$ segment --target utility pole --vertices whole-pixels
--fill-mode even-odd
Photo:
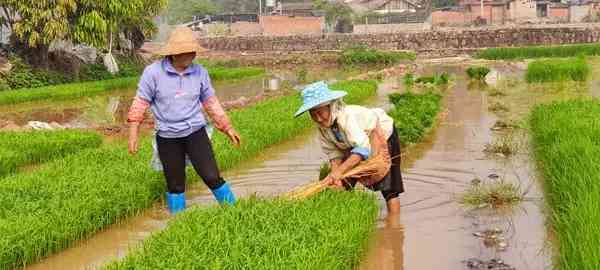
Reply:
[[[258,15],[260,16],[262,13],[262,0],[258,0],[259,4],[259,8]]]

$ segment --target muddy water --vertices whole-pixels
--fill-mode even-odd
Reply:
[[[135,89],[126,89],[119,91],[115,91],[105,94],[67,101],[55,102],[35,102],[5,106],[0,106],[0,119],[14,122],[22,127],[30,121],[55,122],[59,124],[79,128],[101,125],[121,124],[125,123],[127,110],[135,93]],[[299,76],[301,70],[270,70],[267,76],[246,79],[230,82],[214,82],[216,94],[222,102],[231,101],[244,97],[249,98],[259,95],[268,95],[283,89],[286,85],[299,86],[304,82]],[[315,68],[306,70],[304,81],[308,81],[325,79],[330,80],[343,79],[355,73],[355,70],[340,70],[335,68],[325,69]]]
[[[460,75],[453,90],[448,90],[445,102],[446,109],[435,131],[423,143],[409,149],[403,160],[406,193],[401,195],[402,209],[400,216],[386,218],[384,202],[380,200],[382,209],[376,234],[361,269],[468,269],[467,261],[500,259],[517,269],[550,269],[551,263],[545,247],[546,240],[540,188],[535,181],[534,169],[526,151],[510,159],[484,155],[482,149],[495,135],[489,129],[497,119],[487,112],[488,100],[483,93],[475,89],[468,90],[460,67],[442,69]],[[240,196],[255,194],[271,196],[316,179],[320,162],[325,159],[314,133],[309,131],[306,135],[269,149],[253,160],[236,169],[225,173],[226,178],[231,182],[236,193]],[[164,227],[168,220],[161,203],[122,224],[112,226],[70,249],[53,256],[28,269],[94,269],[108,261],[123,257],[131,247],[135,247],[151,233]],[[456,202],[456,195],[468,188],[473,178],[480,178],[486,182],[489,174],[496,174],[508,181],[518,182],[527,192],[527,200],[514,210],[501,212],[485,210],[467,211]],[[504,251],[486,247],[482,240],[473,235],[491,230],[499,230],[509,246]],[[188,203],[201,205],[214,203],[212,196],[200,183],[188,190]],[[386,105],[386,94],[399,86],[398,79],[392,79],[381,85],[378,97],[371,104]]]
[[[488,100],[484,93],[476,89],[468,90],[464,78],[459,78],[453,90],[448,93],[445,102],[446,108],[428,149],[422,152],[422,156],[407,168],[403,174],[407,191],[401,198],[403,208],[400,216],[387,218],[381,221],[372,248],[361,269],[481,269],[468,267],[469,263],[498,259],[517,269],[551,269],[550,255],[546,243],[546,230],[544,225],[542,193],[536,180],[535,169],[526,148],[510,159],[483,154],[484,145],[497,136],[489,130],[497,119],[487,111]],[[526,192],[526,201],[510,211],[481,210],[469,212],[457,203],[457,197],[477,178],[487,182],[498,181],[489,178],[492,174],[516,183]],[[496,246],[487,247],[483,240],[473,235],[498,228],[508,247],[500,252]],[[460,68],[450,68],[454,73],[462,75]]]

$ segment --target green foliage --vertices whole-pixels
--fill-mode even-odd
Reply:
[[[415,60],[415,54],[411,52],[395,52],[381,51],[358,46],[346,49],[343,51],[339,61],[343,65],[390,65],[398,63],[403,60]]]
[[[19,58],[11,56],[10,61],[13,67],[8,76],[3,78],[10,89],[29,88],[41,87],[49,85],[65,83],[70,81],[71,79],[65,75],[52,71],[34,69]]]
[[[234,206],[202,208],[198,207],[188,210],[176,218],[167,229],[156,234],[146,241],[142,247],[125,258],[122,262],[109,265],[104,269],[161,269],[167,267],[175,269],[341,269],[354,269],[358,267],[360,260],[367,250],[369,239],[374,230],[378,212],[378,204],[375,195],[363,192],[326,191],[306,200],[290,201],[279,199],[263,199],[255,198],[243,199]]]
[[[172,25],[184,23],[191,21],[193,18],[193,16],[202,15],[213,15],[221,11],[219,6],[215,2],[211,0],[171,0],[168,5],[167,10],[168,23]]]
[[[529,83],[542,82],[571,81],[586,81],[590,72],[590,69],[584,57],[576,57],[578,58],[560,59],[537,60],[532,62],[528,65],[526,75],[526,81]]]
[[[414,83],[421,84],[429,84],[437,86],[446,85],[449,83],[449,76],[446,72],[441,74],[437,74],[430,76],[421,76],[415,79],[414,78]]]
[[[128,78],[122,78],[95,82],[73,83],[69,84],[49,86],[37,88],[13,90],[0,92],[0,105],[11,104],[15,104],[25,102],[41,100],[60,100],[71,99],[98,94],[103,92],[120,89],[127,89],[135,86],[138,80],[137,76]]]
[[[0,132],[0,161],[0,177],[15,172],[18,167],[35,164],[58,158],[89,148],[97,148],[102,142],[102,138],[96,133],[76,131],[38,131],[34,132]]]
[[[330,162],[326,161],[322,163],[319,170],[319,180],[323,180],[324,179],[329,175],[331,171]]]
[[[318,10],[325,12],[325,20],[328,25],[334,25],[337,21],[351,19],[354,13],[352,9],[345,3],[341,1],[314,0],[313,1],[313,7]]]
[[[427,131],[432,127],[436,117],[441,108],[441,95],[433,92],[428,92],[423,94],[403,93],[404,94],[395,93],[389,95],[389,100],[395,107],[387,113],[394,119],[401,144],[406,145],[420,141]]]
[[[531,47],[500,48],[488,48],[478,53],[476,57],[484,59],[499,60],[519,59],[528,58],[537,58],[560,57],[574,57],[582,54],[591,56],[594,55],[600,55],[600,44],[579,44],[577,45],[545,46]]]
[[[545,199],[549,207],[548,221],[551,225],[552,234],[558,248],[555,254],[554,265],[557,269],[568,270],[591,270],[600,269],[600,251],[597,247],[600,242],[600,234],[595,233],[600,225],[600,159],[600,145],[597,140],[600,135],[600,126],[597,121],[600,117],[600,103],[595,100],[572,100],[546,105],[542,105],[535,107],[530,118],[534,152],[544,181]]]
[[[217,67],[213,67],[208,70],[211,79],[216,81],[221,80],[233,80],[251,77],[256,76],[264,75],[266,71],[264,68],[250,67],[231,68]]]
[[[405,87],[409,88],[413,86],[415,83],[415,78],[413,74],[411,73],[406,73],[403,77],[403,82],[405,86]]]
[[[486,67],[482,66],[472,66],[474,67],[469,67],[466,71],[468,76],[470,79],[479,80],[484,80],[486,75],[490,72],[490,69]]]
[[[125,145],[106,145],[96,149],[82,151],[48,163],[32,173],[25,173],[9,176],[0,181],[0,227],[3,231],[0,238],[0,269],[17,267],[37,260],[54,252],[67,248],[75,242],[123,218],[134,214],[150,206],[161,197],[165,189],[162,174],[152,171],[148,163],[152,154],[149,139],[141,143],[140,152],[135,156],[128,155]],[[226,137],[220,133],[214,135],[212,142],[220,169],[229,169],[246,159],[253,157],[269,146],[291,138],[313,127],[314,123],[305,115],[299,118],[293,118],[293,112],[302,104],[299,94],[270,100],[229,113],[231,120],[242,137],[243,143],[239,148],[232,146]],[[330,86],[335,89],[347,91],[346,102],[353,103],[362,102],[376,93],[377,85],[374,81],[343,81]],[[354,258],[357,254],[353,253],[345,259]],[[356,221],[362,223],[368,219]],[[326,206],[332,211],[331,205]],[[361,241],[354,241],[354,245]]]

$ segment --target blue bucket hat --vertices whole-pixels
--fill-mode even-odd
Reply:
[[[331,90],[325,82],[319,81],[306,86],[302,93],[303,103],[302,105],[295,114],[295,118],[299,116],[310,109],[318,107],[323,104],[341,98],[347,94],[346,92],[342,91],[335,91]]]

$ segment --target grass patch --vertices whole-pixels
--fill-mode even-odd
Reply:
[[[538,106],[533,109],[532,116],[530,120],[535,156],[544,181],[545,198],[549,206],[550,212],[548,217],[552,227],[558,250],[554,264],[557,269],[568,270],[585,270],[600,269],[600,236],[597,232],[600,225],[600,153],[600,145],[597,140],[600,135],[600,102],[589,100],[572,100],[568,101]]]
[[[54,101],[79,98],[93,95],[114,90],[128,89],[135,88],[139,80],[139,77],[133,77],[78,83],[73,83],[34,88],[13,90],[4,91],[0,91],[0,105],[7,105],[40,100],[49,101]],[[249,77],[264,75],[266,71],[262,68],[246,67],[227,68],[229,67],[214,66],[216,67],[209,67],[208,71],[213,81],[232,80],[236,80]]]
[[[425,134],[432,126],[441,108],[441,95],[433,92],[427,92],[423,94],[408,93],[398,94],[397,93],[389,95],[389,100],[395,106],[388,113],[394,120],[401,144],[406,145],[420,141]]]
[[[502,181],[486,182],[482,182],[478,179],[460,196],[459,202],[464,205],[477,208],[490,207],[496,208],[510,206],[520,202],[523,200],[523,194],[518,186],[514,185],[514,184]]]
[[[481,81],[485,79],[486,75],[490,72],[490,69],[486,67],[482,66],[472,66],[474,67],[469,67],[466,71],[468,76],[470,79],[479,80]]]
[[[545,82],[570,81],[585,81],[590,73],[590,69],[584,57],[576,57],[578,58],[560,59],[539,60],[531,62],[528,66],[526,74],[526,80],[528,83]]]
[[[68,247],[77,240],[85,238],[108,225],[148,207],[155,201],[162,197],[166,187],[162,175],[151,170],[149,164],[151,153],[149,138],[141,146],[140,153],[134,157],[129,156],[125,145],[106,145],[96,149],[83,151],[46,164],[36,171],[8,176],[0,182],[0,227],[3,231],[0,235],[0,269],[21,266]],[[221,169],[228,169],[246,159],[254,156],[267,147],[298,135],[314,126],[307,114],[295,120],[292,113],[302,104],[299,95],[293,95],[270,100],[253,106],[230,112],[230,116],[244,143],[240,148],[235,148],[229,144],[225,136],[219,133],[213,137],[213,146]],[[348,91],[345,101],[349,103],[360,103],[376,93],[377,83],[372,81],[344,81],[331,85],[333,89]]]
[[[488,91],[488,95],[492,97],[499,97],[506,96],[507,94],[504,90],[500,88],[496,88],[494,87],[495,88],[490,88]]]
[[[580,55],[586,55],[590,56],[595,55],[600,55],[600,44],[580,44],[576,45],[548,46],[519,47],[509,48],[489,48],[480,52],[475,56],[478,58],[494,60],[524,59],[527,58],[539,58],[562,57],[572,57]]]
[[[509,156],[516,153],[518,150],[518,146],[513,134],[506,134],[503,136],[494,138],[493,142],[485,144],[484,148],[484,152],[491,154],[501,154],[505,156]]]
[[[16,172],[19,167],[29,165],[41,163],[77,152],[87,148],[96,148],[102,143],[102,139],[100,135],[91,132],[71,131],[37,131],[35,132],[0,132],[0,177]]]
[[[356,65],[391,65],[396,64],[403,60],[415,60],[416,56],[413,52],[382,51],[371,49],[364,47],[352,47],[344,50],[341,55],[339,59],[340,64],[349,66]]]
[[[122,261],[110,265],[104,269],[305,269],[354,269],[359,265],[359,261],[366,250],[369,238],[374,229],[378,211],[378,202],[373,194],[357,191],[353,192],[327,191],[308,199],[299,201],[271,200],[252,198],[242,200],[233,207],[194,208],[187,211],[173,221],[167,229],[150,237],[139,250],[133,252]]]

